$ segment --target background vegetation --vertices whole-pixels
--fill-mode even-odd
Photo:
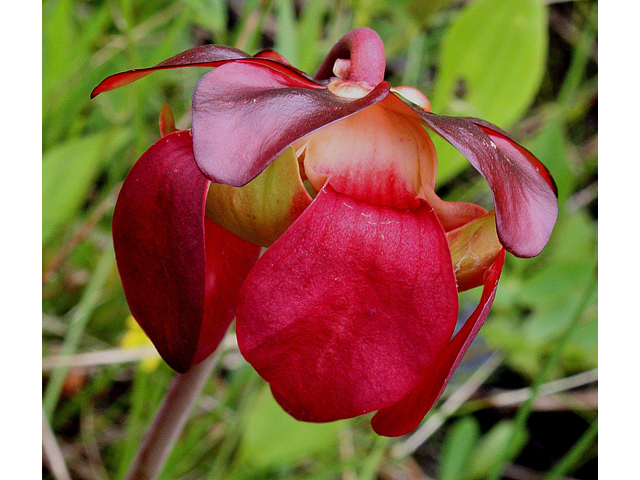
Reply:
[[[534,152],[553,173],[560,192],[560,217],[548,248],[533,261],[509,256],[490,318],[438,405],[415,434],[393,440],[374,436],[365,417],[320,426],[293,421],[274,403],[263,382],[239,354],[229,334],[220,361],[163,472],[161,479],[337,478],[366,479],[597,478],[597,202],[598,100],[597,2],[586,1],[492,0],[363,0],[359,1],[229,0],[43,0],[42,168],[43,338],[43,420],[52,435],[44,435],[43,478],[65,478],[61,457],[73,479],[120,479],[124,475],[142,435],[173,376],[131,320],[115,265],[110,235],[111,215],[120,185],[136,159],[159,137],[157,119],[163,101],[171,104],[179,128],[189,128],[191,90],[205,69],[190,69],[156,73],[125,88],[89,100],[90,91],[108,74],[151,65],[204,42],[231,45],[252,53],[266,47],[274,48],[302,70],[313,72],[335,41],[352,27],[369,26],[380,33],[387,51],[387,79],[394,85],[414,85],[430,97],[434,113],[477,116],[501,126]],[[440,158],[438,191],[441,196],[491,205],[490,191],[468,163],[445,143],[434,139]],[[462,318],[472,310],[480,292],[462,295]]]

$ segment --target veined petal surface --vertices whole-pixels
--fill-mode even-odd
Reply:
[[[237,314],[237,334],[241,353],[270,384],[282,406],[298,419],[310,421],[328,421],[360,415],[396,403],[418,384],[427,368],[448,344],[456,321],[458,301],[451,257],[443,230],[433,210],[426,202],[414,211],[400,210],[359,201],[335,191],[329,183],[289,229],[260,258],[242,288]]]

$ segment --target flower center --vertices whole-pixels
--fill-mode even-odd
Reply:
[[[419,205],[418,197],[435,186],[437,163],[435,149],[426,131],[414,120],[391,108],[387,108],[384,101],[316,131],[305,139],[304,144],[296,145],[299,155],[304,154],[304,172],[315,189],[319,191],[327,181],[339,192],[373,204],[412,209]],[[340,88],[349,88],[341,93],[351,92],[357,93],[359,86],[353,82],[335,83]]]

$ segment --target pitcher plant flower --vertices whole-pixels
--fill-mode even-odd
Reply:
[[[373,30],[357,27],[338,41],[313,77],[291,66],[281,55],[269,50],[252,56],[233,48],[215,45],[196,47],[150,68],[119,73],[104,80],[91,96],[123,86],[154,71],[184,67],[217,67],[201,77],[192,94],[192,130],[175,131],[169,111],[161,113],[161,137],[136,163],[124,183],[114,214],[113,233],[117,264],[131,312],[169,365],[182,373],[214,351],[235,315],[240,353],[270,385],[276,401],[295,418],[306,421],[326,422],[378,411],[371,420],[375,432],[392,437],[413,431],[440,395],[487,317],[503,266],[505,250],[519,257],[535,257],[547,243],[558,215],[557,190],[549,172],[533,155],[496,126],[478,119],[442,116],[432,113],[428,99],[414,87],[392,87],[384,80],[385,60],[382,40]],[[493,211],[471,203],[444,201],[435,193],[437,158],[431,135],[440,135],[461,152],[488,183],[494,199]],[[454,337],[460,291],[482,286],[480,304]]]

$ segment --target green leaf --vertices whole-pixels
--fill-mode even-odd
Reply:
[[[298,40],[298,44],[305,47],[297,49],[298,58],[295,66],[306,72],[313,73],[322,61],[322,55],[321,40],[323,32],[323,21],[328,9],[328,2],[325,0],[317,0],[319,1],[305,2],[303,5],[300,19],[297,30]]]
[[[479,0],[467,4],[446,33],[441,48],[439,69],[431,99],[432,111],[437,114],[478,117],[493,123],[504,129],[508,128],[521,118],[533,101],[543,78],[548,43],[546,7],[538,0]],[[434,140],[440,163],[438,174],[441,181],[446,181],[461,172],[468,164],[462,155],[439,138]]]
[[[463,478],[462,475],[469,460],[469,456],[480,435],[480,427],[477,420],[473,417],[464,417],[456,422],[449,431],[446,439],[443,448],[439,480],[454,480]]]
[[[481,439],[471,454],[470,461],[465,478],[472,479],[477,479],[486,478],[489,473],[499,458],[499,453],[508,448],[510,449],[513,455],[517,455],[525,445],[527,441],[527,433],[524,431],[519,431],[513,444],[508,444],[515,426],[513,421],[509,420],[503,420],[492,427]]]
[[[546,249],[544,267],[535,270],[532,275],[527,278],[518,295],[519,301],[534,306],[542,308],[553,302],[566,303],[568,299],[567,294],[578,297],[579,287],[584,277],[590,275],[591,260],[596,254],[596,228],[585,212],[580,211],[570,214],[562,211]],[[558,286],[564,287],[559,290]]]
[[[228,20],[227,4],[222,0],[188,0],[189,6],[193,9],[194,13],[191,18],[194,23],[212,31],[214,36],[214,43],[221,44],[227,44],[227,32],[226,28]]]
[[[338,444],[338,431],[345,426],[345,421],[317,424],[297,421],[283,410],[273,398],[269,389],[267,385],[258,396],[256,403],[247,416],[246,425],[234,466],[238,469],[251,468],[260,469],[277,468],[293,465],[313,455],[328,452],[337,452]]]
[[[410,42],[407,48],[407,58],[405,67],[402,76],[401,85],[418,85],[420,74],[425,55],[427,40],[426,33],[418,33]]]
[[[547,48],[547,8],[538,0],[479,0],[466,5],[443,39],[440,69],[434,89],[432,101],[434,113],[476,116],[506,128],[522,116],[532,102],[540,86],[544,71]]]
[[[60,226],[69,220],[85,199],[87,193],[101,166],[107,160],[130,140],[131,132],[127,130],[108,131],[72,139],[53,148],[43,155],[42,178],[42,199],[43,203],[42,220],[42,237],[43,245],[49,242]]]

